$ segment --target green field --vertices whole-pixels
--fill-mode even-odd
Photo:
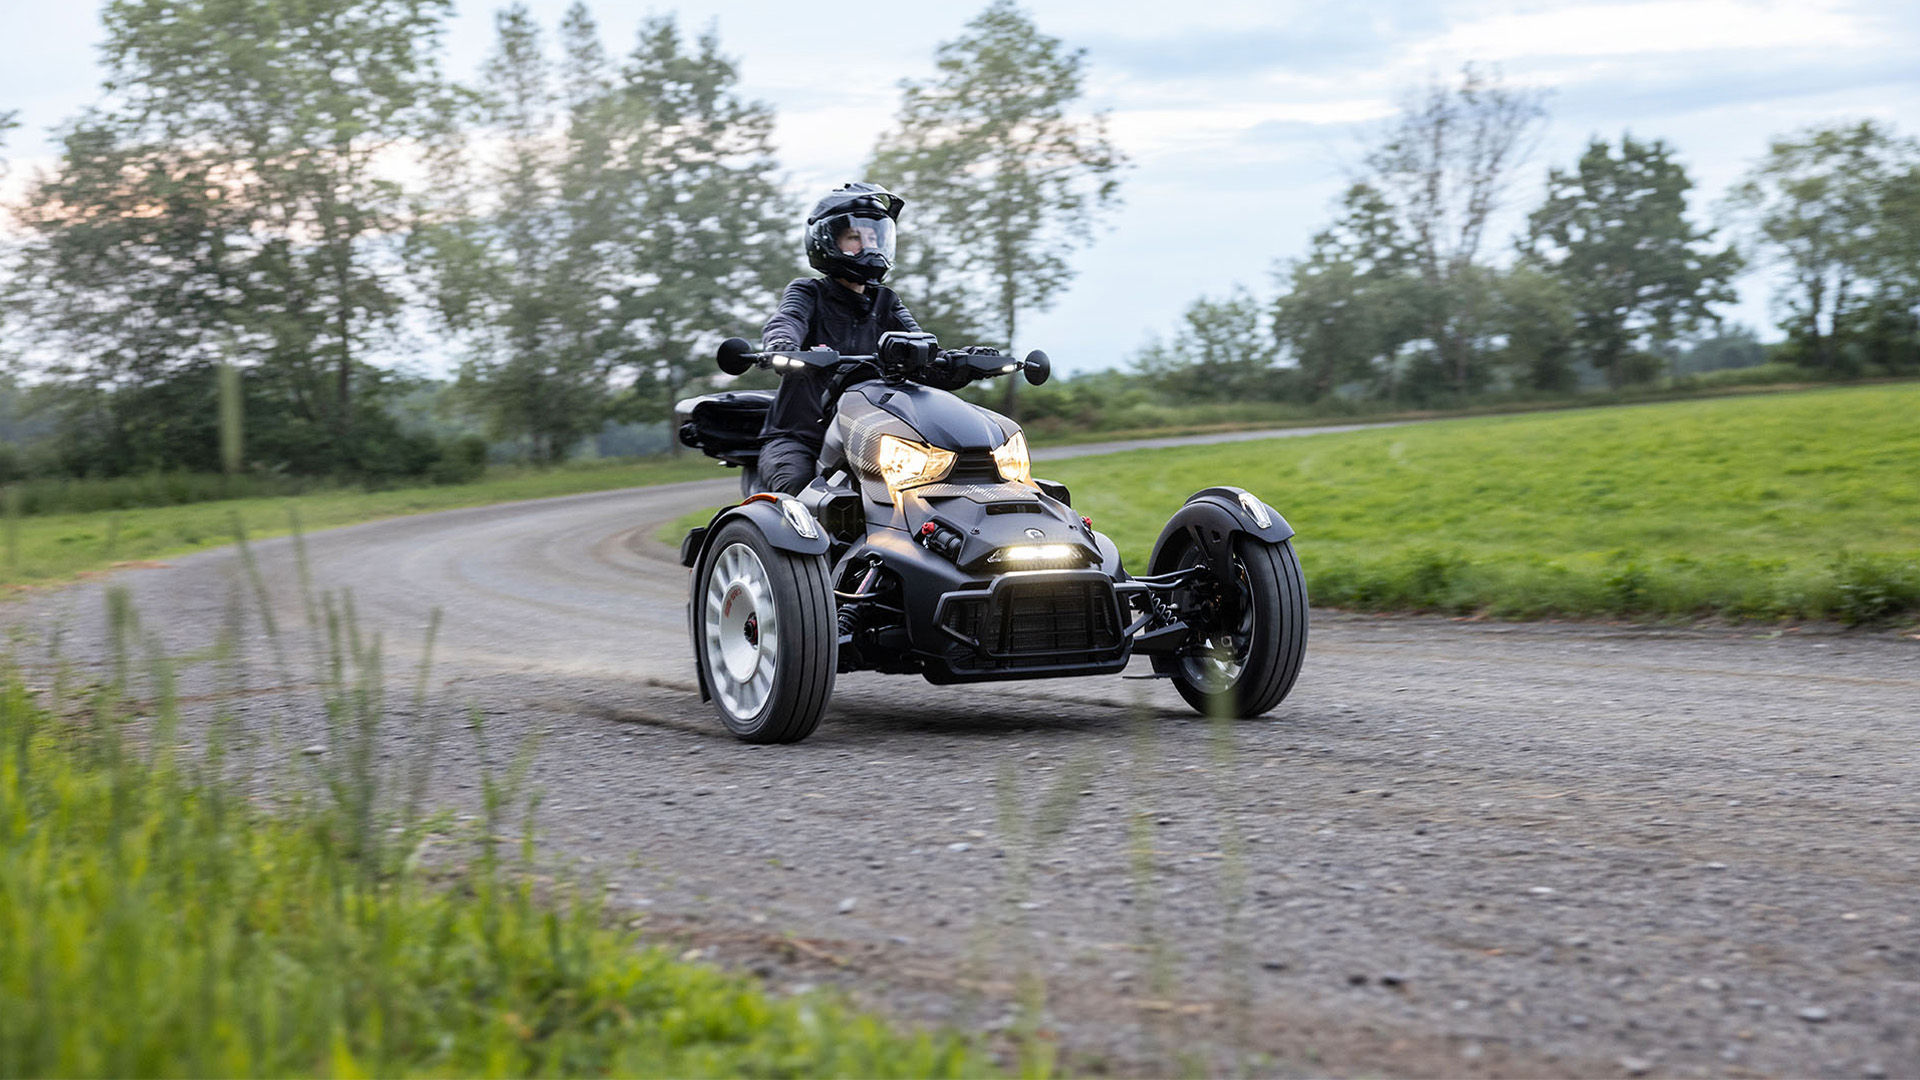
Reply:
[[[1141,567],[1160,526],[1189,492],[1227,483],[1252,490],[1288,516],[1316,604],[1371,610],[1419,610],[1504,616],[1591,615],[1822,618],[1871,623],[1920,615],[1920,386],[1895,385],[1443,422],[1361,432],[1131,453],[1047,464],[1040,471],[1071,486],[1077,506],[1119,542],[1130,566]]]
[[[57,583],[119,563],[152,560],[233,542],[238,521],[252,539],[290,532],[295,513],[303,530],[318,530],[379,519],[456,508],[686,480],[717,479],[735,475],[704,456],[689,452],[678,457],[576,464],[553,470],[503,470],[478,483],[372,492],[343,490],[288,497],[241,499],[119,511],[6,517],[0,526],[0,598],[10,586]]]

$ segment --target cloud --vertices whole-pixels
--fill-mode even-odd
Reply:
[[[1142,156],[1233,144],[1256,148],[1279,141],[1295,142],[1331,127],[1344,126],[1378,119],[1393,113],[1392,103],[1378,97],[1328,101],[1280,100],[1224,103],[1210,108],[1137,109],[1115,112],[1110,121],[1115,140]]]
[[[1864,104],[1875,99],[1872,90],[1899,86],[1920,89],[1920,69],[1906,56],[1865,57],[1843,66],[1781,50],[1741,58],[1738,63],[1711,63],[1709,56],[1681,56],[1657,63],[1591,65],[1583,71],[1562,71],[1555,80],[1554,111],[1565,120],[1605,123],[1608,128],[1737,106],[1758,106],[1854,90]]]
[[[1464,22],[1420,46],[1423,53],[1498,61],[1524,60],[1540,56],[1624,56],[1664,53],[1724,52],[1779,48],[1824,49],[1864,47],[1873,43],[1862,20],[1836,3],[1805,0],[1755,2],[1751,0],[1661,0],[1650,2],[1589,4],[1517,13],[1503,13]]]

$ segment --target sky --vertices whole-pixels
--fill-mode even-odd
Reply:
[[[1041,31],[1085,51],[1086,109],[1107,111],[1113,140],[1132,158],[1122,184],[1124,203],[1076,259],[1078,277],[1048,310],[1026,318],[1016,348],[1045,348],[1064,373],[1124,365],[1151,335],[1172,336],[1188,303],[1240,287],[1271,298],[1276,266],[1303,254],[1366,147],[1409,89],[1453,75],[1465,62],[1496,66],[1510,85],[1547,90],[1548,123],[1508,195],[1507,234],[1542,196],[1548,166],[1570,167],[1591,136],[1666,139],[1695,179],[1694,216],[1711,224],[1719,196],[1766,151],[1769,139],[1815,124],[1873,117],[1920,136],[1920,3],[1915,0],[1655,0],[1612,2],[1221,0],[1185,5],[1156,0],[1024,0]],[[626,51],[643,17],[674,13],[688,30],[713,29],[741,72],[740,91],[777,109],[776,147],[796,201],[806,202],[857,173],[897,108],[900,80],[930,74],[934,52],[986,4],[899,2],[867,8],[765,0],[684,0],[678,4],[588,0],[612,53]],[[10,138],[8,193],[53,157],[52,129],[98,97],[99,10],[90,3],[0,0],[0,110],[18,109],[23,126]],[[449,74],[470,79],[491,45],[494,1],[457,0],[444,57]],[[1762,266],[1740,280],[1741,302],[1723,313],[1774,338],[1770,272]],[[535,17],[552,29],[570,0],[528,0]],[[849,31],[865,51],[847,52]]]

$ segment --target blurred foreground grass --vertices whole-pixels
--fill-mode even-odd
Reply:
[[[0,597],[8,586],[59,582],[122,562],[147,561],[233,542],[236,514],[248,535],[256,538],[284,534],[291,529],[290,509],[297,512],[301,529],[316,530],[405,515],[504,502],[690,480],[735,478],[736,474],[691,451],[680,456],[631,461],[581,463],[550,470],[501,470],[476,483],[377,491],[339,490],[287,497],[236,499],[119,511],[6,517],[0,524]]]
[[[1047,464],[1040,471],[1071,486],[1077,506],[1115,539],[1137,573],[1163,523],[1190,492],[1219,483],[1246,487],[1279,509],[1299,532],[1296,543],[1315,603],[1366,610],[1417,610],[1519,617],[1555,615],[1729,616],[1743,618],[1830,618],[1856,623],[1920,616],[1920,385],[1891,385],[1432,423],[1352,433],[1117,454]]]
[[[530,834],[516,861],[496,841],[520,799],[516,769],[481,776],[485,817],[470,830],[418,812],[420,788],[391,784],[375,740],[382,721],[380,659],[352,632],[350,611],[327,607],[334,645],[322,691],[333,729],[328,750],[268,780],[269,796],[250,798],[226,778],[262,739],[224,715],[189,732],[177,726],[169,663],[154,659],[145,701],[125,700],[132,615],[114,596],[122,643],[114,689],[48,688],[58,713],[29,697],[17,670],[0,665],[0,1076],[556,1075],[940,1076],[987,1073],[993,1066],[957,1037],[902,1033],[817,994],[773,1000],[749,980],[674,959],[609,926],[596,889],[534,883]],[[431,764],[425,746],[399,772]]]

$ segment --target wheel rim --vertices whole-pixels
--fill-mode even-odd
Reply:
[[[747,544],[733,543],[719,554],[709,572],[705,601],[705,630],[710,684],[715,695],[729,714],[745,721],[760,713],[771,692],[778,661],[778,627],[771,580],[761,560]]]
[[[1232,688],[1242,676],[1254,633],[1254,610],[1248,573],[1242,560],[1236,554],[1231,563],[1236,579],[1237,618],[1231,628],[1220,625],[1218,618],[1208,627],[1200,645],[1200,655],[1187,654],[1181,658],[1181,665],[1187,680],[1207,694],[1217,694]]]

